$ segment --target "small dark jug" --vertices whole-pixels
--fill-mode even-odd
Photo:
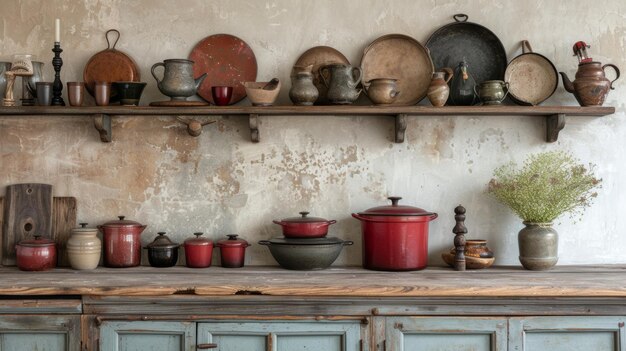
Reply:
[[[474,90],[476,83],[469,71],[468,64],[464,61],[460,62],[455,71],[453,79],[450,84],[450,96],[447,102],[451,105],[460,106],[470,106],[475,104],[480,101]]]
[[[362,72],[360,68],[342,64],[334,64],[320,67],[319,73],[326,87],[328,87],[327,98],[331,104],[352,104],[359,96],[362,90],[355,87],[360,83],[362,76]]]
[[[602,66],[600,62],[581,62],[576,73],[574,82],[571,82],[564,72],[560,72],[563,80],[563,84],[566,90],[574,95],[581,106],[602,106],[610,90],[614,89],[612,85],[620,76],[620,71],[614,64],[606,64]],[[616,78],[612,81],[606,78],[604,70],[607,66],[613,68],[616,74]]]

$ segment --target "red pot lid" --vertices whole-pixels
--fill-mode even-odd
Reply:
[[[307,211],[303,211],[298,213],[302,216],[300,217],[293,217],[282,219],[282,222],[291,223],[326,223],[330,222],[327,219],[319,217],[310,217],[308,216],[309,212]]]
[[[196,232],[195,234],[194,232],[195,238],[192,238],[185,240],[184,244],[187,245],[200,246],[204,246],[213,245],[213,241],[207,238],[201,237],[204,234],[201,232]]]
[[[234,234],[230,234],[226,236],[229,238],[227,239],[223,239],[218,241],[217,244],[218,247],[246,247],[250,246],[248,242],[245,240],[241,239],[237,239],[238,235]]]
[[[359,213],[359,215],[380,216],[430,216],[434,214],[423,209],[411,206],[398,205],[398,201],[402,199],[402,197],[388,197],[388,199],[392,201],[392,205],[374,207],[367,210]]]
[[[118,216],[118,220],[114,220],[106,222],[101,226],[110,227],[144,227],[143,225],[138,222],[130,220],[125,220],[125,216]]]
[[[20,241],[17,245],[25,247],[43,247],[56,246],[56,243],[52,240],[51,239],[42,237],[40,234],[35,234],[33,239]]]
[[[178,243],[172,242],[165,232],[158,232],[158,236],[151,243],[146,246],[147,248],[160,249],[171,249],[176,248],[180,246]]]

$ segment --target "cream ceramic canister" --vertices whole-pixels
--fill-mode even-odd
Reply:
[[[100,260],[102,247],[100,239],[97,237],[98,229],[96,228],[87,228],[87,223],[80,223],[81,227],[72,229],[71,235],[67,242],[66,247],[70,264],[73,269],[82,270],[91,270],[97,268]]]

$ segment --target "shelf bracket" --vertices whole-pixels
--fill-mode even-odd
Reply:
[[[251,136],[251,141],[255,143],[256,143],[260,142],[259,123],[259,115],[257,114],[250,114],[249,117],[249,124]]]
[[[395,116],[395,142],[398,143],[403,143],[405,139],[405,134],[407,126],[407,119],[406,121],[407,114],[399,114]]]
[[[106,114],[94,114],[94,126],[98,131],[100,135],[100,140],[103,142],[112,142],[111,120],[111,116]]]
[[[546,117],[547,134],[546,141],[552,143],[557,141],[559,133],[565,126],[565,114],[556,114],[547,116]]]

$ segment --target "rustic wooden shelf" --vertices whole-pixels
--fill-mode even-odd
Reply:
[[[94,118],[94,124],[100,135],[101,141],[108,142],[112,141],[111,117],[130,116],[172,116],[176,117],[240,115],[248,117],[252,142],[260,142],[259,120],[260,116],[309,115],[324,115],[389,116],[394,118],[395,126],[395,143],[403,143],[407,126],[407,118],[411,116],[533,116],[546,118],[546,142],[557,142],[559,133],[565,126],[567,116],[584,116],[597,117],[609,115],[615,112],[615,107],[542,106],[448,106],[444,107],[420,106],[363,106],[351,105],[349,106],[273,106],[269,107],[237,106],[215,107],[217,106],[175,108],[175,107],[121,106],[70,107],[42,107],[38,106],[30,107],[0,107],[0,116],[13,116],[18,115],[41,116],[51,115],[60,116],[82,116],[89,115]]]
[[[471,270],[459,272],[447,267],[430,267],[424,270],[409,272],[385,272],[371,271],[358,267],[334,267],[319,271],[291,271],[276,267],[250,266],[239,269],[216,267],[201,269],[179,266],[168,268],[156,268],[143,266],[123,269],[99,267],[92,271],[80,271],[64,268],[41,272],[23,272],[14,267],[0,267],[0,295],[68,295],[123,296],[191,295],[214,296],[259,295],[268,296],[407,297],[507,297],[626,297],[626,265],[604,265],[600,266],[558,266],[548,271],[528,271],[518,267],[493,267],[483,270]]]

